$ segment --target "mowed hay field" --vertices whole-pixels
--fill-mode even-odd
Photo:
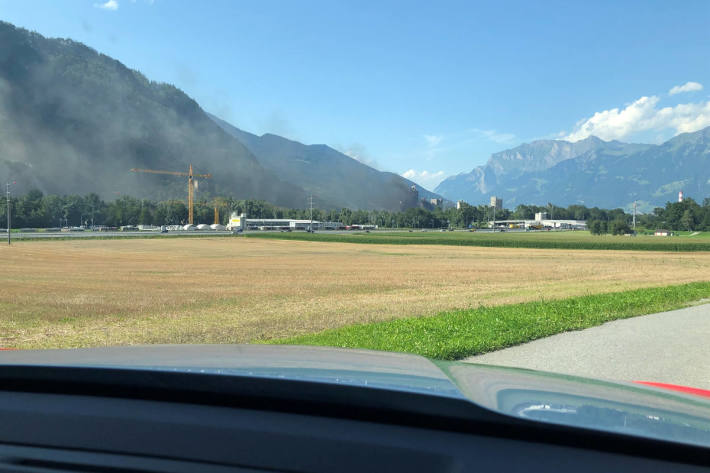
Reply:
[[[236,238],[31,241],[0,247],[2,266],[0,273],[0,347],[37,348],[156,343],[239,343],[297,335],[350,324],[432,314],[445,310],[478,307],[698,281],[710,281],[710,253],[679,253],[589,250],[562,250],[412,245],[370,245]]]

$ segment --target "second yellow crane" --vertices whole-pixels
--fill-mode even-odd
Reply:
[[[133,168],[129,170],[132,172],[138,172],[155,174],[159,174],[181,176],[188,176],[188,224],[194,224],[194,196],[195,184],[194,177],[205,178],[211,178],[212,174],[194,174],[192,166],[190,163],[188,172],[167,171]]]

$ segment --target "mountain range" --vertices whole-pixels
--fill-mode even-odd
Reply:
[[[107,200],[122,195],[153,199],[186,198],[185,179],[174,176],[128,172],[133,168],[185,172],[191,163],[196,173],[213,175],[199,182],[198,200],[227,195],[239,199],[261,199],[287,207],[305,207],[309,195],[320,208],[384,209],[394,211],[425,205],[422,201],[442,197],[476,204],[488,202],[491,195],[502,198],[509,209],[519,204],[579,205],[628,208],[635,200],[642,211],[675,200],[679,190],[699,201],[710,194],[710,128],[680,135],[659,145],[625,143],[590,137],[581,141],[539,140],[493,154],[485,165],[444,180],[433,193],[396,174],[377,170],[324,144],[307,145],[272,134],[253,135],[205,112],[197,102],[172,85],[154,82],[124,64],[70,39],[51,39],[0,21],[0,178],[16,182],[14,193],[22,193],[34,188],[52,194],[82,194],[94,192]]]
[[[519,204],[545,205],[550,202],[559,205],[578,204],[608,208],[630,208],[635,200],[640,210],[647,211],[668,201],[676,201],[679,190],[701,202],[705,196],[710,196],[710,127],[691,133],[683,133],[659,145],[622,143],[618,141],[605,141],[593,136],[577,142],[558,140],[541,140],[493,154],[484,166],[475,167],[472,171],[449,177],[441,182],[434,191],[451,200],[464,200],[471,203],[486,203],[491,195],[502,198],[505,206],[511,208]]]
[[[0,21],[0,177],[16,182],[15,192],[21,193],[33,188],[56,194],[82,194],[93,192],[108,200],[122,194],[154,199],[186,198],[186,179],[173,176],[128,172],[133,168],[186,172],[191,163],[196,173],[211,174],[212,178],[199,180],[198,199],[224,195],[242,199],[262,199],[286,207],[305,207],[308,195],[313,194],[315,203],[322,208],[348,207],[352,208],[398,210],[421,205],[421,198],[434,197],[432,193],[418,186],[412,191],[413,182],[395,174],[376,170],[325,145],[306,145],[274,135],[254,136],[208,114],[194,100],[172,85],[154,82],[116,60],[73,40],[48,38]]]
[[[420,199],[428,200],[441,197],[394,173],[379,171],[356,160],[326,145],[321,144],[307,145],[272,134],[266,134],[259,136],[243,131],[217,117],[210,115],[220,127],[243,143],[258,159],[263,166],[272,171],[281,179],[297,183],[310,194],[318,197],[319,204],[323,196],[328,196],[328,205],[340,208],[363,208],[402,209],[417,206]],[[412,192],[413,185],[418,192]]]

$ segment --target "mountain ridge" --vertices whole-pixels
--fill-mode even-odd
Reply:
[[[185,181],[174,177],[129,173],[131,167],[184,172],[191,163],[197,173],[211,173],[214,178],[201,181],[198,198],[209,199],[218,195],[242,199],[262,199],[284,207],[304,206],[308,195],[314,194],[323,208],[339,207],[398,210],[422,205],[432,197],[486,204],[491,194],[503,198],[505,205],[554,203],[623,208],[638,200],[646,209],[674,199],[680,189],[699,199],[710,194],[710,128],[679,135],[659,145],[605,141],[593,136],[573,143],[562,140],[538,140],[492,154],[484,165],[448,178],[431,191],[395,173],[379,171],[324,144],[307,145],[272,134],[252,135],[209,114],[193,99],[175,86],[151,81],[141,73],[81,43],[67,39],[52,39],[0,21],[0,175],[18,183],[14,191],[21,193],[35,187],[48,194],[80,194],[95,192],[106,200],[124,194],[153,199],[185,199]]]
[[[417,185],[417,192],[411,191],[414,183],[396,174],[378,171],[326,145],[306,145],[272,134],[257,137],[223,125],[201,108],[197,102],[175,86],[151,81],[142,74],[82,43],[68,39],[50,38],[0,21],[0,175],[17,182],[15,192],[22,193],[34,188],[48,194],[77,194],[96,193],[105,200],[123,195],[160,200],[185,198],[185,180],[171,176],[128,172],[133,168],[185,172],[191,164],[197,174],[211,173],[212,179],[200,179],[197,199],[209,199],[220,196],[242,199],[261,199],[286,207],[306,207],[307,195],[316,194],[319,207],[399,210],[422,205],[421,198],[440,197]]]
[[[200,196],[228,195],[238,198],[260,198],[284,205],[305,196],[305,191],[289,183],[282,182],[272,173],[264,169],[246,147],[215,125],[195,101],[174,86],[150,81],[139,72],[128,68],[118,61],[73,40],[48,38],[0,21],[0,175],[10,176],[17,182],[16,191],[21,193],[34,187],[46,193],[96,193],[105,198],[123,194],[155,199],[184,198],[186,183],[181,179],[157,175],[140,175],[128,172],[132,167],[185,172],[191,163],[198,173],[212,173],[214,178],[200,182]]]
[[[375,169],[325,144],[314,144],[308,145],[270,133],[266,133],[260,136],[242,130],[212,114],[207,114],[223,129],[242,142],[257,158],[262,165],[282,179],[291,179],[316,197],[325,200],[335,207],[352,208],[368,208],[392,210],[401,210],[411,207],[419,206],[422,199],[426,200],[442,197],[395,173]],[[412,186],[416,187],[417,192],[412,192]]]
[[[617,140],[607,141],[592,137],[576,142],[560,140],[539,140],[493,154],[485,164],[446,179],[434,190],[451,200],[460,199],[475,203],[485,203],[490,195],[501,197],[506,204],[513,206],[521,203],[543,205],[552,202],[568,205],[573,204],[607,207],[628,207],[638,200],[646,211],[673,199],[681,188],[700,197],[710,194],[710,181],[704,181],[697,176],[710,174],[710,127],[698,131],[681,134],[659,145],[621,142]],[[509,166],[522,156],[529,161],[525,166]]]

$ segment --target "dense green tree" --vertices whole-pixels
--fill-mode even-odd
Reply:
[[[606,221],[598,220],[591,220],[587,222],[588,228],[591,234],[595,235],[599,235],[606,234],[607,230]]]
[[[31,190],[16,201],[15,212],[17,216],[17,226],[26,227],[39,227],[45,219],[42,207],[43,192],[37,190]]]
[[[102,201],[98,195],[94,193],[91,193],[84,197],[84,214],[86,215],[86,219],[90,224],[94,224],[98,222],[102,222],[105,218],[106,204]]]
[[[154,216],[154,224],[159,225],[177,225],[187,223],[188,215],[188,209],[184,202],[176,200],[168,200],[170,201],[165,201],[158,204]]]
[[[687,208],[683,213],[680,220],[680,225],[685,229],[689,231],[693,230],[695,226],[695,218],[694,214],[690,208]]]
[[[656,208],[651,216],[644,218],[644,222],[647,226],[675,230],[710,230],[710,215],[710,199],[705,198],[701,207],[693,198],[687,198],[682,202],[668,202],[665,207]]]
[[[700,228],[703,230],[710,230],[710,206],[704,206],[704,211],[702,214],[702,220],[700,224]]]
[[[14,228],[92,224],[114,226],[144,224],[164,225],[185,224],[189,218],[185,201],[173,200],[157,202],[124,196],[110,202],[104,202],[95,194],[81,195],[44,195],[39,191],[33,190],[24,195],[12,197],[11,206]],[[381,210],[313,209],[313,220],[338,221],[345,225],[370,224],[385,228],[440,228],[445,227],[466,228],[470,225],[485,227],[493,216],[492,207],[485,205],[473,206],[462,202],[459,208],[415,207],[399,212]],[[629,232],[630,216],[621,209],[603,209],[572,205],[567,208],[518,205],[515,210],[502,209],[496,210],[496,219],[531,220],[536,212],[554,209],[556,218],[580,220],[584,216],[591,232],[596,234]],[[284,208],[259,200],[238,200],[228,197],[197,201],[195,207],[195,219],[197,223],[213,223],[215,205],[218,209],[221,223],[226,224],[232,212],[245,213],[251,218],[285,218],[310,219],[310,208]],[[710,198],[703,199],[703,206],[688,197],[682,202],[670,202],[650,213],[637,215],[637,226],[647,229],[666,228],[672,230],[710,230]],[[6,205],[0,205],[0,226],[4,226],[6,215]]]
[[[44,220],[41,226],[52,227],[56,226],[61,227],[63,224],[63,211],[64,203],[62,197],[55,195],[48,195],[43,197],[42,204],[42,211],[44,216]]]
[[[107,224],[115,226],[132,225],[137,225],[140,215],[141,203],[138,199],[128,196],[122,196],[109,204],[107,210]]]
[[[138,219],[138,223],[144,225],[150,225],[154,223],[154,218],[150,208],[145,204],[140,211]]]
[[[631,233],[631,230],[626,219],[622,217],[617,217],[610,223],[608,231],[614,235],[621,235]]]
[[[589,216],[589,209],[581,205],[572,205],[568,207],[568,212],[570,216],[570,219],[577,220],[587,220]]]

